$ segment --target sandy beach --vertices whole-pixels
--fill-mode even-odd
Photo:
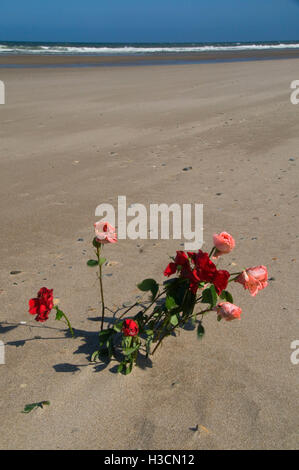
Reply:
[[[281,60],[136,67],[32,68],[18,69],[0,68],[0,78],[6,85],[6,104],[0,106],[0,259],[0,339],[5,342],[6,364],[0,366],[0,449],[294,449],[299,447],[298,366],[291,363],[291,342],[299,339],[297,298],[299,219],[298,213],[299,107],[290,103],[290,83],[299,78],[299,58]],[[194,331],[183,331],[178,338],[169,338],[153,358],[153,367],[136,368],[129,377],[114,373],[114,365],[90,364],[90,355],[96,348],[100,309],[94,270],[87,267],[85,262],[94,255],[91,244],[96,207],[103,202],[117,204],[117,195],[125,195],[128,203],[204,203],[204,250],[211,247],[213,233],[226,230],[236,238],[236,251],[221,260],[221,268],[239,271],[246,266],[267,265],[270,278],[269,286],[254,299],[237,284],[231,288],[244,312],[241,322],[218,323],[212,313],[206,321],[206,336],[199,342]],[[132,302],[139,293],[136,284],[149,276],[163,281],[163,270],[180,243],[172,240],[126,240],[107,248],[106,256],[112,263],[105,270],[104,280],[108,307],[113,311],[124,303]],[[76,330],[76,339],[69,338],[61,324],[51,319],[42,326],[28,314],[28,301],[43,285],[52,288]],[[26,404],[49,399],[50,406],[25,414],[20,413]]]

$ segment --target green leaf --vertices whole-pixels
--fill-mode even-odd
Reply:
[[[174,326],[177,326],[179,322],[176,314],[172,315],[170,319],[170,323]]]
[[[123,344],[123,348],[124,350],[130,348],[133,340],[133,337],[129,336],[125,336],[127,337],[124,337],[122,342]]]
[[[148,335],[148,338],[147,336],[145,344],[146,348],[146,357],[148,357],[150,353],[151,347],[151,345],[153,341],[154,335],[152,334],[153,335]]]
[[[130,361],[129,365],[128,363],[125,370],[125,375],[127,375],[131,373],[132,371],[133,365],[133,361]]]
[[[101,248],[102,244],[98,241],[96,237],[94,237],[93,242],[93,246],[96,248]]]
[[[178,278],[172,278],[165,280],[163,283],[163,285],[168,286],[178,281]]]
[[[99,346],[100,348],[98,352],[98,357],[105,361],[109,360],[110,361],[114,352],[113,340],[112,336],[107,337],[103,336],[105,337],[100,338]]]
[[[140,346],[139,344],[134,347],[123,350],[124,355],[128,355],[127,356],[132,354],[133,353],[137,350],[138,350]]]
[[[57,307],[59,306],[55,306],[56,314],[56,320],[60,321],[63,319],[64,319],[70,331],[71,335],[73,338],[75,337],[74,332],[72,328],[71,324],[68,318],[64,312]]]
[[[99,332],[99,336],[101,342],[101,340],[103,341],[110,337],[113,333],[113,329],[109,328],[110,329],[103,330]]]
[[[99,334],[99,343],[100,349],[99,354],[107,356],[111,358],[113,352],[113,348],[112,337],[115,332],[113,329],[109,328],[109,329],[101,331]]]
[[[101,266],[106,263],[107,259],[105,258],[100,258],[99,260],[99,264],[98,262],[99,266]]]
[[[167,295],[168,295],[174,298],[176,305],[181,306],[183,301],[186,297],[187,293],[188,290],[189,292],[189,284],[188,280],[183,280],[179,278],[175,278],[173,283],[168,285],[167,288]]]
[[[223,290],[220,296],[221,299],[223,299],[228,302],[233,303],[233,298],[230,292],[225,290]]]
[[[63,311],[62,311],[56,306],[55,305],[56,313],[56,317],[55,319],[59,321],[64,317],[64,315]]]
[[[202,339],[205,333],[205,330],[201,322],[198,325],[197,331],[197,335],[198,339]]]
[[[157,282],[153,279],[146,279],[136,286],[140,289],[138,290],[140,290],[144,292],[151,291],[153,300],[155,298],[159,289],[159,286]]]
[[[118,367],[117,370],[118,373],[121,373],[123,370],[125,366],[125,363],[123,362],[121,362]]]
[[[98,360],[99,355],[99,351],[95,351],[92,355],[90,361],[92,362],[96,362],[97,358]]]
[[[133,360],[125,360],[120,363],[117,369],[118,374],[119,373],[123,373],[126,375],[130,374],[132,370],[133,366]]]
[[[189,290],[188,290],[185,296],[184,302],[183,305],[183,311],[184,315],[190,316],[193,312],[195,304],[196,299],[196,295],[195,295]]]
[[[172,309],[177,307],[177,305],[175,300],[172,296],[168,295],[167,295],[165,303],[165,305],[168,311],[172,310]]]
[[[210,304],[211,308],[215,307],[216,306],[218,297],[215,289],[214,285],[211,285],[211,286],[203,291],[202,296],[202,303]]]
[[[162,306],[156,305],[153,311],[153,316],[154,318],[159,317],[160,314],[164,311]]]
[[[123,325],[123,321],[120,321],[116,323],[113,327],[114,331],[119,332],[117,333],[121,332]]]
[[[113,354],[113,346],[112,339],[111,337],[108,341],[107,339],[107,351],[109,359],[111,359]]]
[[[93,267],[98,266],[98,261],[96,260],[91,260],[93,259],[87,261],[87,265],[90,267]]]
[[[40,401],[42,402],[33,403],[25,405],[24,410],[21,412],[26,414],[29,413],[36,408],[42,408],[46,405],[49,406],[50,404],[50,402],[48,401]]]

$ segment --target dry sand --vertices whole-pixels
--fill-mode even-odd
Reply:
[[[298,128],[299,106],[290,104],[290,82],[298,78],[299,59],[272,61],[198,65],[64,69],[0,69],[0,79],[5,82],[7,104],[0,107],[0,204],[1,270],[0,274],[1,338],[6,344],[6,365],[0,365],[0,447],[23,449],[213,449],[298,448],[298,365],[292,365],[290,343],[298,338],[298,183],[299,141]],[[228,230],[238,242],[234,253],[222,260],[222,267],[237,270],[248,265],[267,264],[272,279],[268,288],[254,299],[238,285],[232,286],[236,302],[244,309],[241,322],[217,323],[212,313],[206,322],[206,337],[199,343],[194,332],[183,331],[178,339],[169,338],[154,358],[154,368],[137,368],[128,378],[111,372],[113,364],[104,369],[89,363],[90,354],[97,346],[99,301],[94,271],[85,265],[92,254],[91,242],[95,207],[102,202],[116,203],[118,195],[126,195],[129,203],[204,203],[205,248],[210,248],[213,231]],[[107,248],[106,255],[114,264],[106,269],[105,284],[107,302],[112,309],[138,296],[136,282],[152,275],[160,280],[169,255],[180,245],[175,241],[128,240]],[[78,332],[75,340],[65,337],[63,325],[51,319],[43,326],[27,314],[27,301],[44,285],[53,289]],[[20,413],[25,404],[50,399],[50,406],[26,415]],[[181,171],[185,166],[192,166],[192,171]],[[22,271],[14,276],[10,271]]]

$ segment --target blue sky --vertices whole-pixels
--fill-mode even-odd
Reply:
[[[1,0],[0,9],[0,40],[104,42],[174,42],[284,40],[299,39],[299,0],[42,0]]]

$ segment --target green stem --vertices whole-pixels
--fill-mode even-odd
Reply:
[[[229,276],[237,276],[235,277],[234,278],[229,280],[228,282],[230,283],[234,281],[238,278],[241,273],[242,272],[237,273],[233,273]]]
[[[150,309],[155,302],[166,292],[166,289],[162,291],[153,301],[143,312],[143,314]],[[155,314],[154,310],[145,322],[144,325],[146,325],[153,316]]]
[[[138,305],[139,305],[139,302],[136,302],[132,305],[124,312],[119,316],[118,320],[122,319],[128,312]]]
[[[160,339],[154,349],[152,353],[152,355],[153,355],[159,346],[161,344],[167,333],[169,333],[171,334],[175,329],[179,327],[184,323],[185,323],[192,317],[193,313],[190,315],[185,319],[184,318],[184,322],[179,322],[178,325],[174,326],[169,332],[166,331],[162,337]],[[212,310],[209,308],[201,312],[198,312],[196,315],[204,314]]]
[[[120,320],[121,319],[131,310],[135,307],[141,304],[139,303],[141,302],[135,302],[134,304],[129,307],[126,311],[122,313],[118,319]],[[159,298],[167,291],[165,290],[159,294],[149,305],[148,308],[147,306],[143,312],[143,314],[151,308],[152,306],[156,301]],[[146,324],[150,319],[153,316],[154,312],[150,316],[145,323]]]
[[[100,261],[101,247],[102,246],[98,246],[97,249],[97,255],[99,267],[99,275],[98,275],[100,286],[100,290],[102,306],[101,328],[101,332],[103,330],[104,322],[105,309],[104,296],[103,288],[102,273],[102,265]]]
[[[210,252],[209,257],[210,259],[211,257],[215,251],[216,249],[215,245]]]
[[[74,332],[72,328],[71,324],[66,314],[61,310],[60,310],[58,306],[55,306],[56,314],[56,320],[60,321],[63,317],[64,318],[69,329],[72,337],[74,338],[75,337]]]
[[[75,337],[73,329],[69,320],[67,316],[64,313],[64,317],[65,319],[69,329],[72,337],[74,338]]]
[[[159,295],[155,297],[148,307],[143,311],[143,314],[147,312],[158,299],[167,292],[167,288],[165,288]],[[155,313],[154,310],[145,322],[144,325],[146,325],[148,323]],[[183,281],[184,283],[184,280]]]

